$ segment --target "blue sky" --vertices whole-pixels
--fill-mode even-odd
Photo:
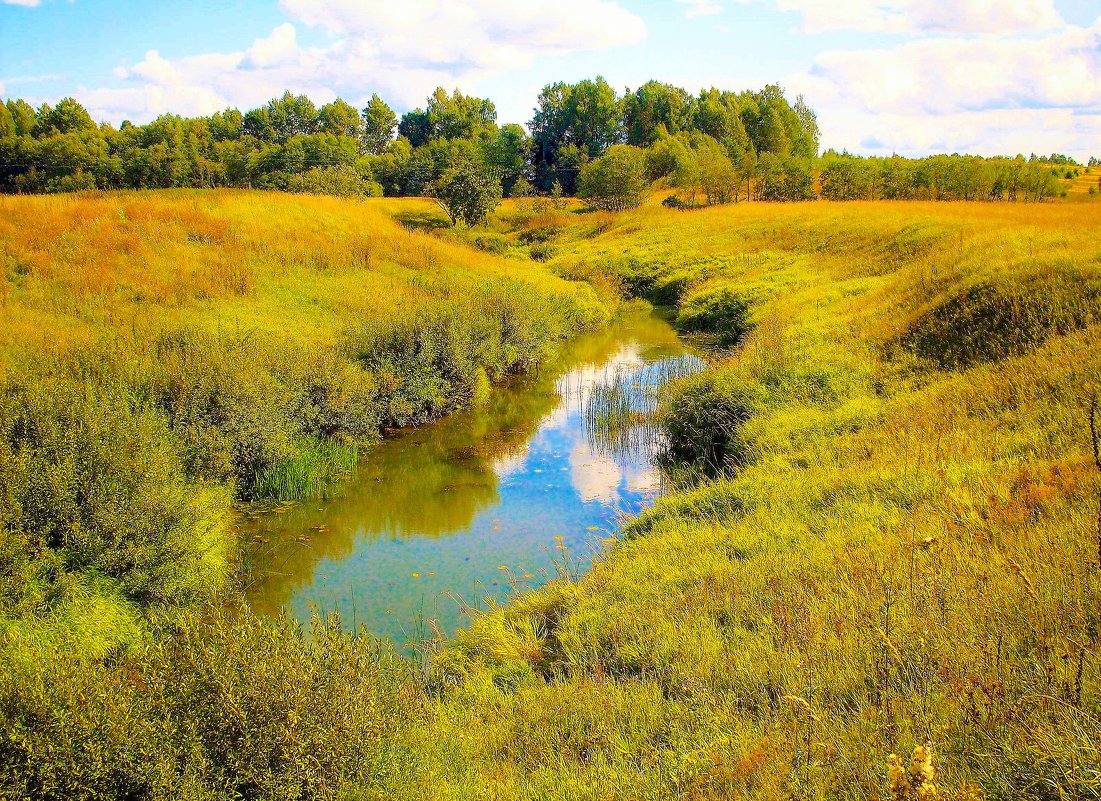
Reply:
[[[654,78],[696,90],[706,85],[740,90],[779,81],[792,97],[801,92],[818,112],[825,145],[864,153],[964,151],[981,153],[1068,152],[1080,157],[1101,154],[1101,0],[579,0],[387,0],[200,0],[186,3],[125,0],[0,0],[0,96],[46,101],[74,95],[99,119],[145,121],[165,111],[202,115],[229,105],[250,108],[287,88],[323,102],[338,95],[358,104],[376,91],[400,111],[418,104],[438,84],[492,97],[502,122],[526,122],[539,89],[548,82],[603,75],[621,90]]]

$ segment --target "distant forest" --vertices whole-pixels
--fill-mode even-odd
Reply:
[[[365,196],[432,195],[453,176],[479,176],[508,197],[578,195],[600,200],[609,181],[614,187],[606,207],[632,206],[640,182],[662,181],[676,191],[666,201],[669,205],[692,206],[747,200],[793,201],[823,199],[1041,200],[1058,192],[1057,178],[1077,176],[1083,168],[1067,156],[998,158],[959,156],[866,158],[831,151],[819,157],[820,136],[815,113],[800,98],[792,105],[778,85],[738,93],[711,88],[694,95],[679,87],[653,81],[620,96],[602,77],[573,84],[556,83],[543,88],[527,130],[516,124],[499,125],[492,101],[438,88],[424,106],[399,117],[377,94],[360,110],[340,99],[318,107],[305,96],[288,93],[248,112],[231,109],[195,119],[166,113],[146,125],[99,125],[72,97],[36,108],[17,98],[0,103],[0,191],[11,193],[182,187],[241,187]]]

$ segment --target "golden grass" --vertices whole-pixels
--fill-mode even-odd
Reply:
[[[439,703],[435,738],[461,754],[461,797],[871,798],[889,792],[888,756],[931,741],[941,789],[969,798],[973,781],[991,798],[1096,797],[1101,791],[1101,671],[1098,473],[1089,447],[1088,398],[1101,391],[1101,220],[1079,205],[862,204],[790,206],[746,205],[686,213],[646,208],[620,217],[595,237],[583,217],[553,233],[563,271],[643,274],[651,287],[677,275],[683,298],[719,285],[752,300],[755,329],[741,350],[709,374],[719,394],[731,386],[756,412],[743,431],[751,463],[734,476],[669,499],[628,527],[628,540],[576,585],[553,586],[479,620],[438,658],[443,683],[456,685]],[[1040,324],[1009,309],[986,334],[1006,341],[997,358],[976,361],[969,369],[944,369],[913,350],[911,332],[925,316],[979,285],[1043,306]],[[984,296],[954,320],[985,321]],[[672,414],[682,413],[692,394],[673,401]],[[947,320],[940,334],[967,338]]]
[[[707,309],[711,297],[748,300],[751,332],[741,347],[704,374],[673,384],[664,406],[671,423],[692,414],[703,427],[732,405],[752,413],[739,430],[741,457],[724,477],[672,495],[628,526],[621,543],[578,581],[559,581],[486,614],[434,653],[419,682],[388,666],[378,687],[400,682],[378,723],[388,735],[322,775],[354,777],[342,796],[459,799],[650,799],[1095,798],[1101,796],[1101,532],[1088,409],[1101,384],[1101,219],[1085,205],[891,203],[750,205],[681,212],[650,206],[620,215],[551,210],[536,214],[508,203],[494,228],[514,252],[541,247],[558,273]],[[270,332],[291,321],[303,343],[325,342],[325,331],[308,327],[314,307],[366,304],[353,285],[358,280],[416,295],[442,253],[461,265],[432,291],[507,269],[566,293],[536,266],[498,260],[397,228],[382,212],[423,223],[436,213],[420,201],[380,201],[376,208],[339,201],[226,192],[201,198],[226,224],[226,234],[161,210],[155,253],[204,253],[185,233],[244,236],[268,254],[243,295],[213,277],[211,298],[188,293],[198,278],[172,279],[180,258],[160,259],[150,276],[116,243],[123,266],[57,271],[57,240],[4,227],[32,281],[9,278],[6,303],[30,321],[43,314],[77,343],[114,315],[150,305],[132,300],[133,286],[159,287],[157,314],[225,319],[229,308]],[[303,796],[313,768],[271,755],[268,742],[297,742],[293,732],[328,731],[325,716],[289,702],[303,722],[294,725],[259,688],[294,683],[298,645],[282,637],[279,676],[254,679],[228,656],[218,675],[219,699],[251,698],[253,745],[230,745],[211,773],[241,783],[250,775]],[[336,225],[348,226],[344,279],[331,282],[310,253]],[[109,687],[132,669],[124,660],[91,693],[123,723],[159,706],[141,697],[116,707]],[[363,267],[361,225],[388,233],[370,270]],[[77,226],[82,203],[121,209],[129,196],[61,202]],[[126,776],[137,748],[111,742],[103,749]],[[224,742],[220,708],[214,703],[201,742]],[[285,222],[262,236],[247,221],[266,212]],[[300,291],[311,302],[285,313],[277,298]],[[187,276],[211,275],[212,263],[196,255]],[[317,765],[346,753],[326,746]],[[82,695],[56,704],[82,710]],[[268,755],[257,767],[244,763],[254,752]]]

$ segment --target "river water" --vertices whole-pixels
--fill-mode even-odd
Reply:
[[[355,474],[332,499],[302,503],[242,519],[241,536],[247,544],[245,575],[250,577],[246,595],[253,610],[273,615],[284,609],[303,622],[314,612],[339,611],[347,627],[366,626],[370,633],[404,645],[431,634],[430,624],[449,634],[468,620],[464,608],[504,600],[510,593],[539,586],[566,569],[581,570],[615,537],[620,521],[652,504],[662,491],[663,479],[655,463],[656,435],[637,413],[653,403],[653,388],[670,375],[694,371],[702,364],[676,335],[667,318],[655,310],[631,313],[608,328],[570,342],[558,360],[493,391],[484,406],[458,413],[423,428],[399,432],[366,454]]]

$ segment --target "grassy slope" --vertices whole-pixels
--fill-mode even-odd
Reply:
[[[716,436],[714,420],[749,419],[725,447],[744,466],[735,476],[670,498],[631,525],[622,544],[578,583],[557,583],[483,617],[434,656],[425,684],[384,654],[324,631],[305,641],[290,626],[204,621],[105,665],[71,665],[14,688],[0,670],[0,714],[25,728],[0,740],[0,788],[27,780],[59,797],[258,798],[869,798],[885,793],[888,755],[929,739],[942,786],[954,791],[967,779],[997,798],[1097,797],[1099,706],[1097,473],[1089,449],[1086,400],[1098,387],[1099,220],[1080,205],[1023,206],[894,204],[742,206],[687,213],[649,207],[626,215],[552,213],[510,219],[495,235],[517,250],[538,243],[560,274],[641,289],[704,318],[723,296],[749,301],[752,332],[738,355],[669,391],[668,425],[691,419],[700,436]],[[366,206],[227,193],[199,198],[222,214],[268,214],[272,204],[296,220],[303,202],[331,219],[355,226]],[[451,253],[472,263],[505,264],[365,218],[411,252]],[[294,264],[308,248],[253,239]],[[387,201],[378,208],[413,217],[431,214],[430,207]],[[240,312],[259,314],[261,291]],[[187,230],[168,224],[178,248]],[[6,310],[20,288],[9,278]]]
[[[817,204],[803,207],[744,206],[689,213],[651,209],[594,223],[562,214],[515,222],[523,232],[541,228],[559,250],[558,268],[571,275],[609,271],[683,302],[719,286],[750,300],[755,328],[742,351],[704,377],[672,391],[670,414],[680,417],[701,406],[704,421],[736,402],[753,412],[743,431],[748,466],[734,477],[667,500],[628,527],[625,543],[577,584],[553,586],[476,622],[438,659],[438,681],[451,688],[436,707],[428,748],[439,771],[422,791],[445,786],[456,797],[613,798],[872,797],[886,788],[887,757],[928,739],[945,789],[976,781],[992,797],[1095,797],[1101,793],[1101,690],[1098,472],[1089,449],[1088,397],[1101,390],[1101,238],[1101,219],[1078,206]]]
[[[381,426],[422,422],[470,402],[487,384],[548,354],[556,340],[603,321],[607,314],[590,287],[562,281],[531,261],[509,261],[404,229],[381,205],[274,193],[180,191],[82,196],[0,197],[0,486],[0,557],[14,564],[0,576],[0,631],[33,659],[35,641],[100,653],[136,636],[138,607],[155,609],[193,600],[219,586],[233,552],[231,498],[295,498],[317,492],[353,465],[357,449],[372,444]]]

